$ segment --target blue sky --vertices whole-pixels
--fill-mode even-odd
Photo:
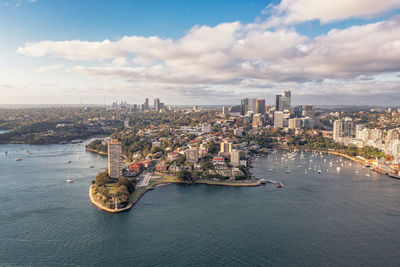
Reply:
[[[378,1],[366,0],[362,7],[358,1],[339,1],[327,0],[324,6],[313,0],[257,1],[79,1],[66,0],[47,1],[9,0],[0,2],[0,90],[2,97],[0,104],[79,103],[81,96],[86,103],[102,103],[105,96],[108,102],[124,99],[131,103],[141,103],[144,97],[159,97],[170,104],[231,104],[238,103],[240,98],[245,96],[265,98],[272,103],[273,94],[292,88],[294,101],[300,104],[333,104],[383,104],[395,105],[400,99],[392,96],[399,93],[400,51],[400,23],[398,17],[400,1],[386,0]]]

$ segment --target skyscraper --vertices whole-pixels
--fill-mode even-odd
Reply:
[[[276,95],[275,110],[276,111],[281,111],[282,109],[282,95]]]
[[[265,114],[265,99],[257,99],[256,102],[256,113],[261,114]]]
[[[145,110],[149,110],[149,102],[148,98],[145,99],[144,108]]]
[[[156,112],[159,112],[160,110],[160,102],[159,98],[155,98],[154,101],[154,108]]]
[[[122,158],[121,143],[116,139],[112,139],[108,144],[108,172],[109,176],[113,179],[117,179],[121,177],[122,175]]]
[[[244,98],[246,99],[242,99],[241,102],[242,115],[244,115],[248,113],[250,111],[254,113],[257,113],[256,109],[256,105],[257,99],[253,98]]]
[[[289,110],[290,112],[291,108],[291,91],[286,91],[285,90],[284,95],[282,98],[282,110]]]

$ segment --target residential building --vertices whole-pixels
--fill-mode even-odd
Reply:
[[[343,134],[343,120],[339,119],[337,120],[335,120],[333,126],[333,138],[335,141],[339,141],[342,138]]]
[[[240,152],[241,151],[233,149],[235,150],[232,150],[231,155],[230,161],[232,166],[236,166],[235,167],[240,165]]]
[[[281,111],[275,111],[274,114],[274,127],[278,128],[282,128],[284,127],[283,124],[283,112]]]
[[[194,163],[198,162],[199,158],[199,149],[195,148],[192,148],[185,151],[186,160],[190,161],[188,162],[192,162]]]
[[[230,142],[225,141],[221,143],[220,146],[220,152],[225,153],[230,153],[232,150],[232,143]]]
[[[120,142],[116,139],[112,139],[108,144],[108,172],[109,176],[113,179],[117,179],[121,177],[122,175],[122,147]]]

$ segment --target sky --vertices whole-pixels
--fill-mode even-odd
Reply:
[[[337,105],[400,105],[400,0],[284,0],[268,1],[216,0],[212,1],[170,0],[122,1],[94,0],[0,0],[0,104],[80,104],[109,104],[115,101],[125,100],[129,103],[143,103],[144,98],[158,98],[167,104],[208,105],[213,104],[226,105],[239,104],[242,97],[265,98],[267,103],[273,103],[274,95],[287,90],[292,90],[292,104]]]

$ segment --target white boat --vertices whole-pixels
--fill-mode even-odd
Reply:
[[[21,161],[23,159],[19,158],[16,158],[15,161]]]
[[[367,173],[368,174],[364,174],[369,177],[371,175]]]
[[[71,183],[75,181],[71,179],[66,179],[67,184],[68,183]]]
[[[322,171],[320,170],[316,171],[319,173],[322,173]]]
[[[358,174],[358,171],[355,171],[356,174]]]
[[[67,163],[71,163],[73,161],[69,160],[67,161],[65,162]]]
[[[336,168],[337,172],[340,172],[340,167],[338,167]]]

